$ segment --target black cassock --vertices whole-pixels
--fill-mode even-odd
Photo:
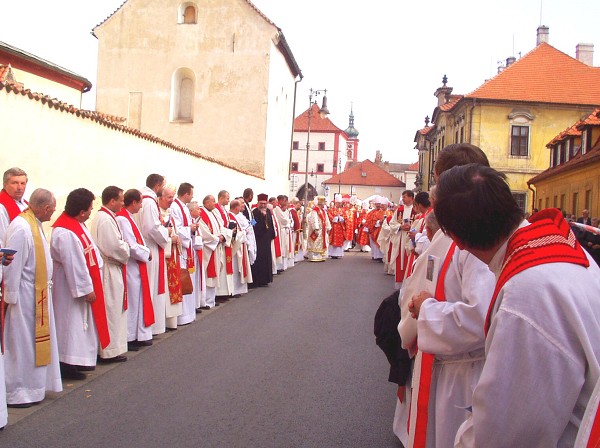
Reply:
[[[257,207],[252,211],[252,215],[256,222],[254,229],[257,250],[255,263],[251,266],[253,281],[254,286],[264,286],[273,281],[271,243],[275,236],[272,213],[269,209],[266,210],[267,214],[263,215]]]

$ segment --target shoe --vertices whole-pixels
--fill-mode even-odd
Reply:
[[[94,371],[96,368],[96,366],[88,366],[76,365],[75,368],[79,371],[83,372],[90,371]]]
[[[200,314],[202,313],[202,309],[200,308],[196,308],[195,312],[197,313],[195,314]]]
[[[127,357],[124,355],[120,355],[110,358],[104,358],[98,357],[98,362],[104,364],[115,363],[119,363],[127,361]]]
[[[240,298],[241,296],[241,294],[236,294],[231,297],[233,298]]]
[[[142,347],[146,347],[151,346],[153,345],[153,341],[151,339],[149,340],[139,341],[135,341],[135,344]]]
[[[176,326],[175,328],[166,327],[166,332],[172,332],[177,330]]]
[[[130,342],[128,342],[127,347],[128,347],[128,351],[138,351],[140,350],[140,346],[133,344]]]
[[[68,364],[66,363],[60,362],[60,370],[62,379],[77,380],[85,380],[88,376],[84,373],[79,371],[75,365]]]
[[[208,306],[203,306],[199,308],[202,310],[209,310],[212,308]]]
[[[14,403],[16,404],[7,403],[7,407],[10,408],[20,408],[18,409],[28,408],[32,407],[33,403]]]
[[[282,269],[278,269],[277,272],[277,274],[280,274],[284,272],[284,270]]]
[[[221,303],[217,302],[215,303],[215,307],[217,307],[221,305],[219,304]]]

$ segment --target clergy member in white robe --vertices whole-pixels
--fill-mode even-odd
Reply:
[[[188,209],[192,218],[192,221],[195,225],[192,231],[192,253],[194,257],[195,272],[191,276],[196,298],[196,312],[200,314],[202,310],[211,309],[207,306],[206,299],[206,270],[203,263],[203,243],[200,228],[200,207],[197,201],[191,201],[188,205]]]
[[[52,298],[51,281],[53,270],[49,247],[40,223],[50,220],[56,206],[54,196],[48,190],[36,189],[31,196],[31,208],[22,215],[15,217],[7,229],[5,245],[18,253],[10,265],[4,268],[4,300],[8,306],[6,311],[4,332],[5,342],[4,366],[5,370],[6,402],[9,406],[20,407],[27,407],[44,399],[46,391],[61,392],[62,388]],[[0,408],[0,426],[5,426],[4,412]],[[36,342],[36,332],[40,337]]]
[[[128,349],[133,349],[137,346],[147,346],[152,345],[152,325],[154,321],[154,316],[148,271],[148,264],[150,260],[150,249],[146,246],[139,228],[132,217],[142,209],[142,196],[139,190],[132,189],[124,193],[124,206],[116,218],[124,240],[130,246],[130,255],[127,265],[127,297],[128,301],[127,318],[127,335]]]
[[[239,200],[233,200],[230,204],[230,210],[229,214],[230,222],[236,223],[236,228],[234,232],[232,243],[233,281],[233,296],[237,297],[248,292],[248,284],[252,282],[251,266],[248,253],[247,236],[241,222],[239,222],[237,216],[241,216],[245,221],[245,218],[241,212],[242,205]]]
[[[219,224],[220,232],[224,239],[221,245],[221,250],[217,251],[222,262],[221,267],[218,273],[218,281],[216,293],[217,297],[221,298],[225,298],[233,294],[233,261],[231,244],[232,242],[233,231],[230,227],[228,213],[225,208],[229,202],[229,193],[223,190],[218,193],[218,199],[213,208],[212,212]]]
[[[274,206],[273,211],[273,216],[277,221],[277,227],[279,231],[279,242],[281,254],[281,257],[277,259],[277,271],[284,271],[294,266],[292,235],[292,222],[288,208],[288,197],[284,195],[279,195],[277,198],[277,205]]]
[[[103,261],[102,277],[108,325],[110,337],[110,344],[104,349],[100,348],[99,352],[100,362],[119,362],[127,358],[122,355],[128,351],[127,342],[127,316],[128,302],[126,294],[124,272],[126,278],[126,267],[130,254],[130,247],[123,238],[116,219],[116,214],[120,212],[124,202],[123,190],[114,186],[108,186],[102,193],[102,207],[95,215],[91,224],[91,234],[100,251]]]
[[[196,270],[195,259],[193,249],[192,231],[196,230],[197,226],[193,221],[189,210],[187,206],[193,197],[194,187],[188,183],[181,183],[178,189],[177,195],[170,207],[171,218],[176,226],[181,243],[180,268],[189,270],[191,279]],[[182,308],[182,312],[177,318],[177,325],[184,325],[188,324],[196,319],[197,290],[194,288],[191,294],[183,295]]]
[[[9,224],[18,214],[27,208],[27,203],[23,198],[28,180],[26,172],[20,168],[14,167],[4,172],[3,179],[3,187],[0,193],[0,241],[5,241],[5,235]]]
[[[103,261],[101,254],[84,222],[88,219],[92,210],[94,195],[88,190],[81,188],[71,192],[68,197],[64,213],[54,222],[50,245],[51,255],[54,263],[53,270],[53,295],[59,353],[63,377],[73,375],[77,378],[75,370],[78,366],[94,367],[97,361],[98,347],[103,339],[97,332],[107,332],[105,308],[103,306],[103,322],[97,323],[92,308],[92,303],[98,300],[102,290],[101,279],[99,285],[94,284],[88,264],[102,271]],[[74,231],[60,225],[65,217],[76,220],[80,237]],[[80,238],[86,242],[85,248]]]
[[[138,225],[141,229],[144,240],[151,253],[151,260],[148,264],[148,272],[155,318],[155,322],[152,327],[153,336],[166,332],[166,318],[165,309],[168,298],[168,291],[167,274],[164,250],[169,240],[168,229],[162,224],[158,201],[158,194],[162,194],[165,184],[164,176],[156,174],[150,174],[145,182],[147,186],[142,189],[142,210],[138,213],[139,219]]]
[[[212,211],[215,206],[215,198],[211,195],[207,195],[203,201],[203,205],[199,210],[200,217],[199,224],[199,229],[203,244],[203,268],[205,269],[206,289],[206,306],[212,308],[218,305],[216,301],[217,287],[219,283],[218,272],[224,268],[222,260],[224,260],[224,250],[222,242],[225,241],[225,237],[221,234],[220,225]]]
[[[6,400],[5,374],[4,363],[4,355],[0,351],[0,428],[4,428],[8,422],[8,416]],[[2,264],[0,264],[0,284],[3,279]],[[0,247],[4,247],[4,244],[2,240],[0,240]],[[4,255],[0,252],[0,258]]]

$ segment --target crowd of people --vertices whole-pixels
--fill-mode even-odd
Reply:
[[[398,291],[383,301],[374,320],[377,341],[391,363],[389,380],[398,384],[393,430],[405,447],[526,447],[575,446],[597,446],[600,441],[600,416],[596,416],[600,394],[600,270],[591,253],[597,243],[580,226],[573,225],[558,209],[544,209],[527,218],[513,197],[503,174],[490,168],[485,152],[471,144],[454,144],[442,149],[433,168],[436,185],[429,193],[404,192],[402,203],[391,212],[383,201],[366,221],[374,223],[369,231],[374,257],[381,259],[387,274],[394,274]]]
[[[126,352],[153,345],[153,337],[190,323],[201,313],[247,293],[249,289],[268,286],[276,276],[303,260],[318,261],[341,257],[354,240],[354,210],[337,203],[326,208],[325,197],[319,197],[305,209],[300,200],[282,195],[275,197],[259,194],[254,202],[254,192],[249,188],[234,200],[226,190],[204,197],[201,203],[194,199],[194,185],[183,181],[178,187],[167,185],[163,175],[149,174],[144,188],[124,190],[116,186],[107,186],[101,193],[101,206],[92,217],[95,195],[83,187],[68,193],[64,209],[52,224],[51,238],[47,239],[42,224],[51,220],[56,208],[56,199],[51,191],[39,187],[31,193],[29,201],[24,200],[28,179],[26,171],[12,167],[4,173],[0,202],[0,253],[2,257],[1,317],[2,353],[0,357],[0,429],[7,425],[7,407],[26,408],[43,401],[47,391],[61,392],[63,379],[81,380],[100,363],[127,362]]]

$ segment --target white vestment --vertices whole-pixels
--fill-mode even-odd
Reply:
[[[219,223],[213,213],[204,207],[201,207],[201,217],[203,211],[208,220],[209,225],[202,218],[198,221],[199,225],[199,230],[203,245],[203,268],[205,272],[206,296],[206,305],[212,308],[215,306],[216,289],[218,284],[218,273],[221,270],[225,255],[221,255],[222,250],[224,252],[219,236],[221,235]],[[217,277],[209,277],[208,271],[214,267]],[[215,266],[209,266],[212,257]]]
[[[232,242],[233,284],[233,295],[248,293],[248,284],[252,282],[252,278],[251,267],[248,254],[246,228],[251,227],[245,217],[241,212],[234,216],[235,220],[230,220],[237,223],[237,232]],[[246,275],[243,274],[245,270]]]
[[[194,258],[195,272],[191,274],[192,281],[195,292],[196,303],[195,304],[196,308],[207,306],[206,297],[206,268],[203,263],[204,263],[202,253],[199,256],[199,252],[203,251],[203,243],[200,229],[198,228],[197,232],[192,236],[193,246],[192,245]],[[199,218],[193,221],[199,225]]]
[[[175,225],[179,237],[181,242],[180,267],[187,269],[188,256],[194,261],[192,236],[190,226],[192,219],[188,208],[189,207],[177,198],[173,202],[170,208],[170,213]],[[196,313],[197,293],[195,287],[191,294],[183,295],[181,306],[182,308],[181,313],[177,318],[177,325],[183,325],[188,324],[196,319]],[[190,277],[194,274],[190,271]]]
[[[281,257],[277,259],[277,270],[286,270],[294,265],[293,252],[292,231],[291,227],[293,223],[289,213],[290,213],[288,209],[282,210],[280,206],[273,207],[273,216],[277,221],[279,232],[279,240],[281,251]]]
[[[129,220],[122,216],[117,216],[116,218],[124,240],[130,246],[130,256],[127,262],[127,285],[128,299],[127,322],[127,342],[152,340],[152,326],[145,326],[141,277],[138,262],[148,263],[150,256],[150,249],[142,244],[138,244],[131,224]],[[136,225],[135,220],[133,225]]]
[[[161,206],[160,211],[164,221],[167,225],[168,231],[172,231],[169,235],[168,245],[172,247],[169,255],[168,250],[166,255],[167,267],[167,279],[169,274],[168,270],[170,258],[175,256],[176,251],[179,251],[179,259],[176,260],[177,264],[177,268],[181,268],[181,256],[182,248],[181,244],[172,244],[172,240],[170,235],[179,235],[179,229],[176,224],[171,218],[171,209],[163,209]],[[166,328],[173,329],[177,328],[178,317],[182,314],[183,302],[176,302],[172,303],[170,295],[168,280],[166,284],[167,294],[165,301],[165,322]],[[178,270],[176,275],[180,275]]]
[[[328,237],[328,233],[331,229],[331,227],[327,213],[324,209],[320,209],[324,219],[324,224],[321,220],[317,211],[314,209],[310,211],[307,217],[307,232],[308,236],[307,249],[307,253],[309,261],[324,261],[327,257],[327,248],[329,244]],[[317,238],[314,241],[310,236],[316,231]],[[323,228],[325,232],[323,235]]]
[[[229,227],[229,221],[228,212],[220,204],[215,204],[215,207],[212,212],[219,225],[221,235],[225,238],[224,242],[220,246],[220,250],[217,251],[222,263],[219,271],[217,271],[218,275],[218,283],[216,286],[216,296],[228,296],[233,294],[233,274],[228,274],[226,269],[227,265],[227,252],[231,247],[233,231]]]
[[[5,237],[6,231],[10,223],[9,215],[4,205],[0,204],[0,247],[4,247],[3,243],[6,241]],[[26,203],[22,201],[15,201],[15,202],[21,211],[24,211],[28,207]]]
[[[102,271],[102,280],[110,342],[108,346],[103,349],[99,347],[99,354],[101,358],[112,358],[127,352],[127,312],[124,308],[124,287],[122,267],[127,264],[130,253],[129,245],[123,239],[113,212],[104,207],[96,213],[91,224],[91,234],[102,256],[104,264]]]
[[[90,303],[86,302],[82,297],[94,291],[92,281],[86,263],[83,245],[76,234],[69,230],[61,227],[55,227],[52,232],[50,246],[52,258],[54,262],[53,289],[54,308],[60,361],[72,365],[95,366],[98,350],[98,339],[96,327]],[[103,266],[103,261],[99,251],[85,225],[81,224],[86,236],[90,240],[101,270]]]
[[[396,244],[399,240],[398,223],[396,222],[396,227],[393,232],[389,222],[385,216],[381,222],[381,228],[377,240],[384,264],[384,272],[390,275],[395,274],[395,260],[398,253],[398,244]],[[389,258],[390,262],[387,262]]]
[[[433,298],[436,286],[423,283],[423,289],[428,291],[433,295],[422,303],[417,323],[418,345],[421,351],[435,355],[430,390],[427,432],[427,446],[439,448],[452,447],[454,438],[459,427],[468,416],[467,408],[472,405],[472,394],[484,364],[484,323],[495,285],[495,278],[484,263],[468,252],[456,248],[445,277],[444,286],[446,301],[442,302]],[[413,397],[412,409],[416,409],[417,394],[414,390],[419,379],[416,367],[413,377]],[[445,258],[445,253],[439,264],[441,268]]]
[[[143,198],[142,204],[142,208],[138,214],[140,222],[137,223],[141,229],[144,240],[151,253],[152,258],[148,265],[148,272],[149,278],[155,317],[155,322],[152,327],[152,333],[156,335],[165,332],[166,326],[166,303],[169,298],[166,261],[163,266],[165,291],[160,294],[158,293],[159,283],[159,265],[162,261],[159,257],[159,247],[165,249],[169,240],[167,228],[161,224],[158,205],[155,192],[147,187],[142,190],[143,196],[150,196]]]
[[[498,294],[485,344],[486,362],[473,395],[473,413],[458,431],[455,446],[489,448],[515,446],[532,448],[539,447],[569,447],[574,445],[578,429],[594,388],[600,376],[600,270],[590,255],[585,253],[591,265],[587,268],[575,264],[558,262],[539,265],[524,270],[509,279]],[[498,276],[501,271],[506,249],[506,242],[490,261],[489,268]],[[526,220],[520,226],[528,225]]]
[[[246,234],[246,240],[248,252],[249,260],[250,264],[252,265],[256,259],[256,251],[257,251],[255,235],[253,226],[243,213],[239,212],[236,216],[238,222]]]
[[[35,322],[36,318],[35,285],[36,258],[33,237],[29,223],[18,215],[8,227],[5,236],[7,246],[18,251],[10,265],[4,268],[5,301],[8,305],[5,317],[5,326],[4,330],[5,342],[4,367],[6,392],[6,403],[13,404],[38,402],[44,399],[46,390],[58,392],[62,390],[55,322],[50,281],[53,270],[49,247],[43,232],[41,223],[37,221],[44,248],[48,281],[48,303],[50,342],[50,365],[35,367]],[[4,426],[2,422],[3,411],[0,407],[0,426]]]

